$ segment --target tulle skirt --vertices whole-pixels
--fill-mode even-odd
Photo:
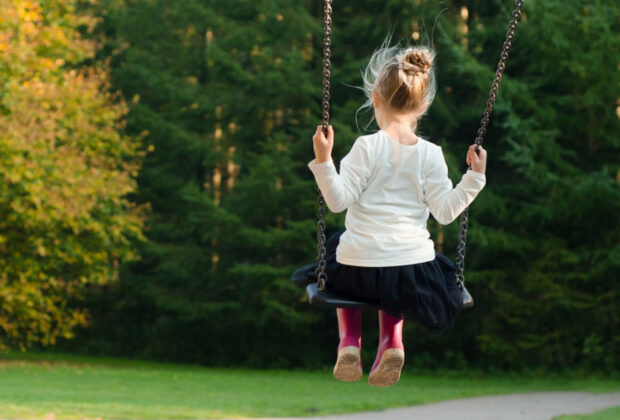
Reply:
[[[428,328],[435,330],[443,330],[452,327],[456,316],[462,308],[462,298],[456,282],[456,267],[448,258],[437,252],[434,260],[422,263],[398,266],[380,267],[363,267],[341,264],[336,261],[336,249],[343,230],[329,237],[326,246],[326,270],[327,276],[326,289],[350,298],[374,303],[391,315],[399,317],[408,316]],[[316,281],[316,262],[300,268],[293,273],[291,280],[301,288]]]

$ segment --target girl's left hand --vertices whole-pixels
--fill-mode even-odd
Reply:
[[[334,133],[333,128],[330,124],[328,127],[328,133],[326,138],[323,132],[323,126],[319,125],[313,137],[313,146],[316,159],[317,163],[322,163],[326,162],[330,160],[334,142]]]

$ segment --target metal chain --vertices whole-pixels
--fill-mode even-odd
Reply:
[[[322,112],[322,126],[324,134],[327,136],[329,121],[330,80],[331,50],[331,26],[332,0],[325,0],[324,9],[324,30],[323,53]],[[326,251],[325,246],[326,240],[324,215],[325,217],[325,202],[322,194],[319,188],[318,204],[319,208],[317,214],[318,219],[317,226],[318,230],[317,237],[317,267],[315,271],[317,278],[319,290],[324,290],[327,278],[326,269]]]
[[[475,141],[476,146],[476,152],[478,152],[487,129],[499,86],[511,46],[515,30],[521,15],[521,9],[525,0],[516,0],[516,4],[514,9],[500,57],[495,76],[487,103]],[[457,246],[456,267],[457,283],[460,289],[464,284],[464,266],[466,242],[469,214],[469,206],[462,213],[460,220],[459,234]]]

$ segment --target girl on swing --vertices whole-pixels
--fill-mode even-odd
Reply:
[[[430,212],[440,224],[449,224],[470,204],[485,185],[486,152],[481,146],[477,155],[474,144],[470,146],[465,159],[470,168],[454,189],[441,147],[415,134],[418,122],[432,103],[436,88],[433,65],[434,53],[427,47],[402,48],[384,46],[373,54],[364,73],[364,90],[368,99],[364,107],[372,107],[380,130],[373,134],[359,137],[340,164],[340,174],[336,170],[331,155],[334,139],[334,130],[329,125],[327,137],[319,125],[313,138],[315,158],[308,164],[330,210],[337,213],[346,210],[345,230],[330,237],[327,243],[327,290],[359,300],[378,301],[379,339],[377,354],[369,375],[369,384],[376,386],[387,386],[398,382],[404,362],[402,330],[405,311],[411,314],[413,319],[429,329],[444,330],[452,326],[455,316],[461,309],[461,298],[455,279],[455,266],[449,259],[436,251],[426,226]],[[357,381],[362,377],[361,348],[361,309],[337,308],[340,341],[333,375],[340,381]],[[316,282],[315,263],[298,270],[292,277]]]

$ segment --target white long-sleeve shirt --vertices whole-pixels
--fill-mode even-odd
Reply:
[[[341,161],[339,175],[332,160],[318,164],[315,159],[308,164],[324,197],[328,208],[336,213],[348,210],[345,219],[346,231],[341,235],[335,258],[340,264],[371,267],[382,267],[412,264],[430,261],[435,258],[434,244],[427,229],[429,210],[440,224],[450,224],[470,204],[485,185],[486,179],[484,174],[469,169],[455,188],[448,175],[448,169],[441,147],[421,138],[413,145],[403,145],[381,130],[373,134],[359,137],[355,142],[350,151]]]

